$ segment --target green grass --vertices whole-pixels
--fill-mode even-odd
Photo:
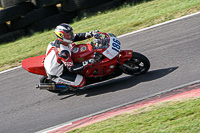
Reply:
[[[200,98],[195,98],[197,99],[190,99],[178,101],[174,101],[161,103],[140,109],[130,113],[127,113],[120,115],[114,117],[82,128],[71,131],[68,133],[199,133],[200,131]]]
[[[126,33],[156,24],[169,20],[183,16],[189,14],[200,11],[200,0],[153,0],[148,2],[144,2],[133,6],[126,4],[116,9],[97,14],[92,16],[86,17],[80,20],[77,20],[73,23],[71,23],[75,33],[82,32],[91,31],[97,29],[101,31],[110,32],[116,35],[120,35]],[[48,43],[56,39],[54,35],[53,30],[49,31],[42,33],[37,33],[30,37],[25,37],[16,41],[10,43],[0,44],[0,71],[16,66],[20,65],[20,62],[25,58],[39,55],[44,54]]]

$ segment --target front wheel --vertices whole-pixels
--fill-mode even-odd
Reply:
[[[145,56],[139,53],[135,52],[133,52],[132,57],[132,58],[125,62],[125,64],[123,66],[123,72],[130,75],[138,75],[146,73],[149,69],[150,67],[150,63],[149,59]]]

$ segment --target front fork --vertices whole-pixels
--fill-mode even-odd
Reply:
[[[131,59],[132,57],[133,51],[131,50],[124,50],[120,51],[120,52],[118,56],[118,63],[120,66],[118,67],[124,71],[126,69],[132,70],[133,68],[126,64],[124,63],[127,61]]]
[[[118,56],[118,64],[122,66],[124,65],[126,61],[132,58],[133,51],[131,50],[121,50]]]

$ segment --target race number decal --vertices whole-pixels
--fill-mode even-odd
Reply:
[[[112,49],[119,53],[121,48],[119,40],[118,40],[114,38],[113,37]]]
[[[112,59],[118,55],[120,51],[121,47],[121,43],[120,42],[117,38],[113,36],[114,37],[110,36],[110,42],[109,46],[103,53],[103,55],[110,59]]]

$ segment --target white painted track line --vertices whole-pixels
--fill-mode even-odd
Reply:
[[[19,67],[15,67],[1,72],[0,73],[1,74],[14,70],[19,69],[17,68],[21,68],[21,66],[17,66]]]

